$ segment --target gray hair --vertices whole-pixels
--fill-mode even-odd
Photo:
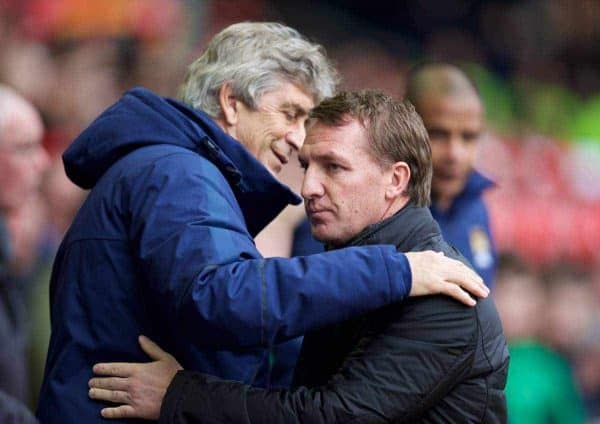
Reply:
[[[278,23],[255,23],[247,22],[232,25],[224,29],[213,38],[200,57],[190,65],[184,82],[179,91],[181,101],[194,108],[202,110],[214,118],[219,117],[222,113],[219,101],[219,90],[224,83],[229,82],[236,97],[251,108],[256,108],[257,102],[263,94],[274,89],[283,82],[293,82],[312,96],[315,103],[333,95],[338,81],[337,72],[327,58],[323,47],[310,42],[296,30]]]

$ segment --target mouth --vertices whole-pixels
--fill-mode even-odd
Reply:
[[[307,216],[311,219],[317,219],[323,215],[331,212],[329,209],[316,207],[312,206],[307,206],[306,209]]]
[[[446,167],[448,168],[442,168],[437,170],[434,174],[435,175],[437,179],[442,180],[450,181],[459,179],[463,178],[463,174],[462,170],[454,168]]]
[[[287,164],[289,161],[289,156],[274,149],[272,149],[272,151],[274,155],[281,163],[283,165]]]

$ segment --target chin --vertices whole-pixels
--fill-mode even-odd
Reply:
[[[276,176],[282,171],[282,167],[281,165],[277,165],[267,164],[265,166],[269,172],[275,176]]]
[[[311,234],[313,238],[322,243],[327,244],[331,244],[333,240],[331,236],[329,235],[324,231],[319,231],[318,227],[318,223],[317,225],[311,225]]]

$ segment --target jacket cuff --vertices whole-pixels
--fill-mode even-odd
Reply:
[[[186,395],[186,391],[195,373],[191,371],[180,370],[175,376],[168,387],[162,402],[159,419],[159,423],[164,424],[175,422],[175,418],[178,411],[185,399]]]
[[[394,250],[393,254],[389,255],[385,252],[382,252],[390,284],[390,288],[391,302],[397,302],[406,299],[409,295],[412,288],[412,272],[407,258],[405,254]]]

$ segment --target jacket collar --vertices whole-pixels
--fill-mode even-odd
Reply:
[[[8,231],[7,227],[6,227],[4,218],[0,215],[0,284],[3,284],[2,279],[7,273],[8,264],[12,256],[12,251]]]
[[[496,183],[489,178],[485,176],[477,170],[472,170],[468,178],[462,193],[460,195],[473,196],[480,196],[484,191],[488,189],[496,186]]]
[[[447,210],[441,211],[432,200],[431,210],[437,215],[435,216],[442,215],[452,214],[456,207],[460,209],[463,202],[467,202],[472,199],[476,199],[482,196],[483,192],[491,188],[496,186],[496,183],[476,170],[472,170],[468,177],[464,188],[453,200],[450,206]]]
[[[174,100],[168,100],[173,104],[191,114],[195,117],[195,121],[200,123],[204,135],[197,140],[198,145],[206,156],[218,167],[228,180],[244,215],[249,233],[254,237],[289,204],[298,205],[302,199],[288,187],[281,183],[238,141],[227,134],[204,112],[193,110]]]
[[[380,244],[389,244],[394,245],[401,251],[408,251],[413,250],[422,243],[435,236],[439,236],[441,232],[437,223],[433,218],[428,208],[416,206],[413,202],[408,202],[402,209],[392,216],[376,224],[371,225],[365,229],[355,237],[347,244],[350,246]]]

